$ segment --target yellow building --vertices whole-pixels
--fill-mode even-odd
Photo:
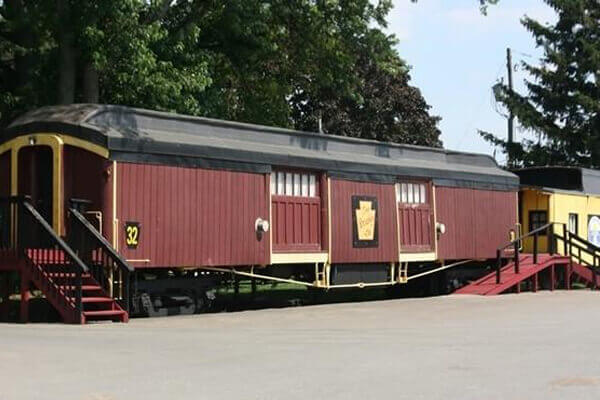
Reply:
[[[521,189],[519,199],[519,211],[523,234],[550,223],[554,223],[553,228],[556,233],[562,236],[564,227],[574,234],[600,247],[600,171],[582,168],[568,167],[537,167],[513,171],[521,178]],[[546,233],[539,235],[538,250],[544,252],[548,251],[548,242]],[[523,251],[529,253],[533,251],[533,238],[527,238],[523,244]],[[563,253],[563,242],[558,240],[557,247],[558,253]]]

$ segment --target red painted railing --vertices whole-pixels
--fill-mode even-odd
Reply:
[[[565,223],[551,222],[545,225],[514,239],[501,247],[497,249],[496,272],[496,283],[501,284],[501,271],[504,258],[510,258],[503,255],[506,250],[511,250],[515,274],[519,274],[520,268],[520,249],[523,239],[529,237],[533,237],[533,264],[538,264],[539,248],[539,236],[544,233],[548,238],[548,251],[551,255],[556,253],[558,246],[558,240],[562,241],[564,255],[569,257],[572,263],[573,259],[577,261],[582,266],[589,269],[593,277],[593,287],[596,288],[596,277],[600,270],[600,247],[596,246],[590,242],[569,231]],[[555,224],[562,228],[562,235],[554,231]]]
[[[63,316],[67,322],[79,322],[83,309],[81,283],[83,274],[89,273],[89,269],[63,239],[59,237],[49,224],[31,204],[29,198],[22,196],[16,196],[5,198],[0,198],[0,219],[9,223],[0,236],[0,249],[14,250],[17,255],[25,256],[30,269],[26,273],[37,285],[51,302]],[[74,278],[73,285],[67,289],[62,289],[48,277],[49,272],[58,276],[68,276]]]

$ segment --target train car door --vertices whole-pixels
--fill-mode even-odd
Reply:
[[[65,202],[65,207],[64,213],[68,216],[68,208],[72,206],[78,209],[101,234],[107,234],[103,230],[105,200],[104,197],[108,188],[108,179],[110,175],[107,171],[106,160],[98,155],[77,147],[65,145],[63,151],[63,158],[64,162],[63,166],[64,176],[63,191]]]
[[[434,238],[432,192],[431,183],[423,181],[402,181],[396,185],[396,189],[400,236],[401,252],[410,253],[424,253],[434,251]]]
[[[10,184],[11,182],[11,151],[7,151],[0,155],[0,198],[10,196],[11,192]],[[9,243],[10,233],[10,207],[6,204],[0,205],[0,246],[6,245]]]
[[[18,194],[30,196],[33,205],[45,220],[52,226],[53,204],[53,153],[51,147],[47,146],[28,146],[19,150],[18,155]]]
[[[273,252],[295,253],[312,252],[318,252],[322,250],[321,213],[321,192],[319,175],[315,172],[299,171],[288,171],[278,170],[271,173],[271,181],[273,244]]]

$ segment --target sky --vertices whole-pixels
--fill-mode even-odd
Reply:
[[[506,81],[506,48],[510,47],[513,52],[513,61],[517,65],[513,73],[516,91],[525,92],[523,81],[527,76],[520,66],[521,60],[536,64],[543,52],[535,46],[534,37],[519,23],[524,14],[541,22],[550,23],[556,20],[555,12],[541,0],[501,0],[498,5],[489,7],[487,17],[480,13],[477,0],[419,0],[418,4],[407,0],[394,0],[394,8],[388,17],[388,32],[396,35],[399,40],[398,49],[400,55],[411,67],[412,84],[420,88],[425,99],[432,107],[431,113],[443,117],[440,126],[444,148],[494,155],[494,148],[479,136],[478,130],[484,130],[506,137],[507,119],[499,114],[491,91],[492,85],[503,77]],[[500,162],[504,162],[504,156],[498,151],[495,158]],[[516,140],[525,134],[516,130]]]

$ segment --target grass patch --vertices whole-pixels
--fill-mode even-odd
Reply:
[[[236,295],[233,285],[222,286],[217,289],[216,301],[217,309],[231,311],[235,310],[252,309],[271,307],[281,307],[338,303],[382,300],[391,298],[390,291],[384,288],[367,288],[337,289],[327,290],[289,283],[279,283],[257,282],[255,293],[252,292],[252,284],[248,281],[242,281],[239,285],[239,290]]]

